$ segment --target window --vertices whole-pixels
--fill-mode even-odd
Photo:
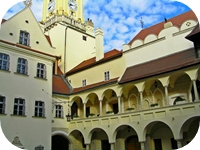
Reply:
[[[40,78],[46,78],[46,68],[45,64],[39,63],[37,65],[37,77]]]
[[[5,114],[5,97],[4,96],[0,96],[0,114]]]
[[[24,45],[29,46],[30,36],[28,32],[24,31],[20,31],[20,34],[19,43]]]
[[[63,107],[60,105],[56,105],[56,115],[55,113],[56,118],[62,118],[63,116]]]
[[[28,68],[28,61],[26,59],[22,58],[18,58],[17,71],[17,73],[23,74],[27,74]]]
[[[86,86],[86,79],[85,79],[83,80],[82,81],[82,86]]]
[[[21,98],[15,98],[14,101],[14,107],[13,114],[16,115],[25,115],[25,100]]]
[[[45,117],[45,109],[44,102],[40,101],[35,101],[35,116],[38,117]]]
[[[85,41],[87,41],[87,37],[85,36],[84,35],[82,39]]]
[[[9,55],[1,53],[0,54],[0,69],[3,70],[9,70],[9,63],[10,59]]]
[[[104,72],[105,81],[108,81],[110,79],[110,75],[109,71],[105,71],[107,72]]]

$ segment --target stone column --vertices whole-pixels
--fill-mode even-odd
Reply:
[[[141,108],[140,108],[142,111],[143,107],[143,91],[140,91],[140,102]]]
[[[168,90],[168,86],[164,86],[165,90],[165,95],[166,103],[167,107],[169,105],[169,101]]]
[[[195,95],[195,100],[193,101],[198,101],[199,99],[199,97],[196,84],[196,80],[191,81],[193,82],[194,93]]]
[[[124,113],[124,98],[121,98],[121,112]]]
[[[182,139],[177,139],[176,142],[177,140],[177,145],[178,149],[182,147],[182,141],[181,143]]]
[[[143,141],[139,143],[141,144],[141,150],[145,150],[145,142]]]
[[[90,144],[86,144],[86,150],[90,150],[89,149]]]
[[[122,97],[118,96],[118,114],[121,113],[121,98]]]
[[[100,116],[102,116],[102,100],[99,100],[99,104]]]
[[[85,115],[83,116],[85,119],[86,115],[86,103],[83,103],[83,105],[84,109],[83,107],[84,113],[83,114]]]
[[[110,143],[111,150],[114,150],[114,143]]]

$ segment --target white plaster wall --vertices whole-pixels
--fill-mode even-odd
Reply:
[[[87,86],[88,85],[104,81],[104,72],[109,71],[110,73],[110,79],[116,78],[121,76],[121,74],[123,74],[125,68],[124,59],[121,57],[114,60],[110,61],[107,62],[96,66],[80,72],[81,73],[78,73],[68,76],[68,80],[72,81],[71,82],[72,87],[76,88],[77,87],[81,87],[82,85],[82,80],[85,79],[86,79]]]
[[[52,65],[53,61],[45,59],[38,57],[30,56],[29,54],[10,51],[1,47],[0,48],[0,52],[3,53],[9,54],[10,58],[10,67],[9,71],[0,70],[0,84],[1,82],[0,90],[0,94],[6,97],[6,107],[5,111],[6,115],[0,115],[2,129],[5,135],[10,142],[14,141],[14,137],[19,136],[20,140],[24,147],[30,150],[34,150],[35,147],[41,144],[47,149],[51,149],[51,118],[52,98],[46,93],[52,93]],[[26,117],[16,116],[12,116],[13,112],[14,102],[14,98],[18,98],[20,97],[25,99],[25,112]],[[18,57],[24,58],[28,60],[28,76],[19,74],[16,74],[17,62]],[[45,102],[45,118],[33,118],[34,114],[35,100],[40,100]],[[36,68],[38,62],[46,64],[47,70],[47,80],[35,78],[36,74]],[[42,91],[43,88],[46,92]]]
[[[125,60],[126,62],[126,66],[128,67],[146,62],[159,58],[178,52],[188,49],[193,47],[193,43],[189,41],[186,39],[185,38],[191,31],[193,29],[188,30],[187,32],[183,32],[179,34],[175,35],[172,35],[178,30],[173,30],[176,28],[169,27],[171,28],[164,29],[159,35],[159,37],[162,37],[162,39],[155,41],[154,41],[149,44],[144,45],[127,50],[124,53]]]
[[[19,43],[20,30],[27,31],[30,35],[30,43],[29,47],[33,49],[47,53],[51,53],[53,55],[56,53],[55,49],[51,47],[49,43],[43,33],[38,23],[29,8],[27,8],[10,18],[5,22],[2,25],[1,23],[0,38],[1,39],[5,41],[8,41],[15,44]],[[14,34],[11,37],[10,33]],[[38,40],[39,44],[36,43]],[[28,23],[25,22],[28,21]]]
[[[94,57],[95,53],[95,38],[78,31],[64,25],[59,24],[50,30],[48,34],[50,35],[53,46],[56,48],[56,55],[61,56],[61,60],[59,63],[59,65],[62,71],[64,71],[64,58],[66,55],[66,65],[65,72],[70,70],[85,60]],[[82,39],[83,35],[87,37],[87,41],[85,41]],[[65,37],[66,39],[66,50],[65,47]],[[64,56],[65,52],[67,54]],[[67,27],[67,31],[66,28]]]

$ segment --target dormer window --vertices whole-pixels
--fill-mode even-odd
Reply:
[[[19,44],[23,44],[24,45],[29,46],[30,42],[30,34],[28,32],[20,30],[22,31],[20,31]]]

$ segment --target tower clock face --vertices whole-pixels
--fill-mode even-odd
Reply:
[[[75,11],[77,10],[77,2],[74,0],[70,0],[68,1],[68,5],[70,9],[70,10]]]
[[[48,6],[48,12],[51,13],[54,9],[55,11],[55,0],[50,0]]]

